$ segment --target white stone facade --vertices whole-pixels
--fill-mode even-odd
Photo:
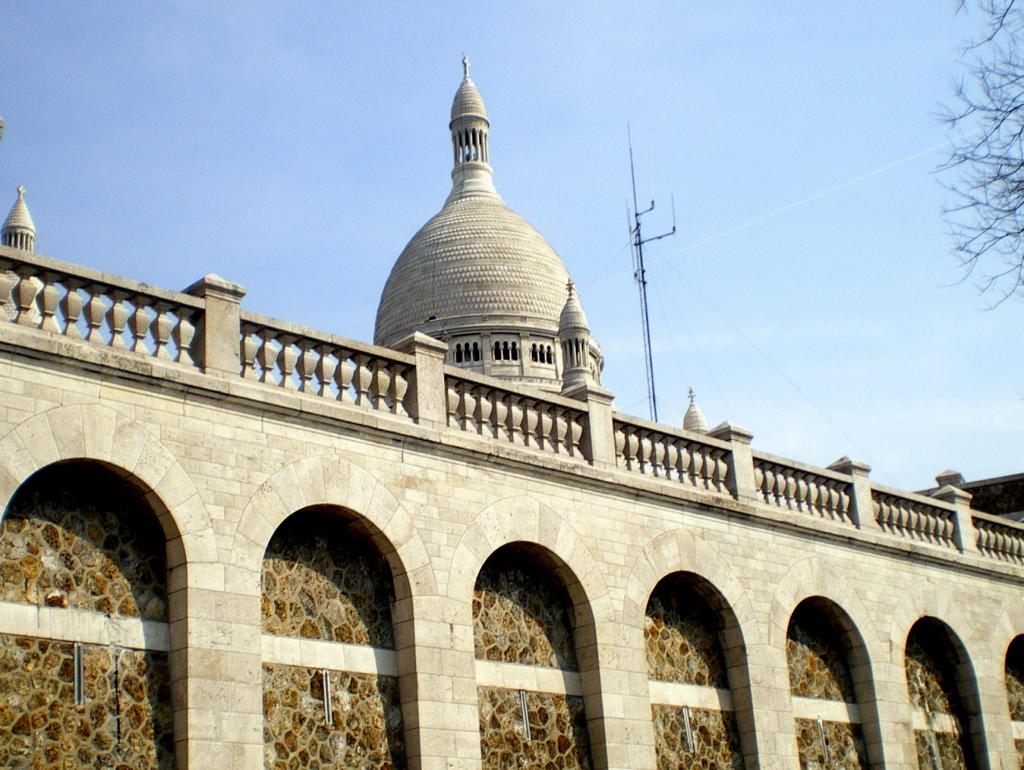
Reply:
[[[791,697],[786,647],[789,618],[804,598],[823,597],[842,609],[850,624],[859,718],[872,768],[916,769],[915,733],[925,717],[911,706],[903,661],[910,628],[923,616],[942,621],[961,645],[960,685],[969,711],[976,767],[1000,770],[1020,767],[1014,738],[1024,738],[1024,723],[1011,721],[1005,673],[1007,648],[1024,630],[1024,527],[970,511],[968,497],[947,486],[930,498],[871,485],[866,468],[849,461],[824,470],[751,451],[749,434],[728,424],[704,436],[619,415],[600,387],[583,385],[571,398],[540,394],[443,363],[446,347],[421,334],[408,338],[399,353],[239,311],[241,288],[211,276],[182,293],[163,290],[0,246],[0,298],[12,309],[10,322],[0,321],[0,511],[36,471],[67,460],[88,460],[110,467],[142,488],[166,535],[169,622],[101,617],[80,610],[4,603],[0,633],[169,650],[178,768],[263,768],[263,662],[398,675],[408,767],[428,770],[481,768],[478,686],[582,694],[594,767],[652,770],[656,765],[651,699],[686,702],[686,691],[649,680],[645,651],[645,609],[658,581],[676,572],[692,573],[710,584],[723,606],[725,654],[746,769],[798,768],[794,718],[835,718],[835,704]],[[287,517],[310,506],[333,506],[362,523],[389,564],[394,580],[394,652],[377,654],[364,646],[271,637],[261,627],[261,566],[270,538]],[[575,678],[547,669],[476,660],[472,604],[475,581],[488,557],[508,543],[527,543],[547,553],[571,599],[579,673]]]

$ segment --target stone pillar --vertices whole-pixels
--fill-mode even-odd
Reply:
[[[729,442],[731,446],[729,461],[729,489],[739,501],[751,503],[758,501],[759,497],[755,478],[751,444],[754,433],[727,421],[722,423],[707,433],[709,437]]]
[[[196,325],[196,334],[192,347],[193,359],[200,363],[206,373],[216,372],[236,376],[240,375],[240,301],[247,291],[241,285],[233,283],[215,274],[208,274],[188,287],[184,292],[205,299],[205,312],[200,316]]]
[[[955,505],[955,525],[954,540],[959,550],[963,553],[977,553],[977,534],[973,524],[970,502],[972,498],[971,494],[954,486],[945,485],[930,495],[936,499]]]
[[[563,392],[562,396],[586,402],[588,406],[587,424],[582,440],[592,464],[596,467],[615,467],[616,462],[614,440],[612,400],[615,396],[610,390],[591,382],[585,382]]]
[[[748,759],[748,766],[766,770],[788,770],[799,766],[796,742],[794,718],[791,699],[788,662],[784,645],[780,650],[768,644],[754,642],[747,645],[747,666],[749,677],[749,702],[754,724],[754,739],[757,755],[755,764]],[[748,704],[736,702],[738,708]]]
[[[409,379],[409,392],[407,398],[410,403],[415,405],[415,416],[418,424],[433,427],[445,426],[447,418],[446,391],[444,377],[444,362],[448,347],[447,343],[417,331],[405,337],[395,345],[395,350],[415,356],[415,376]]]
[[[828,466],[828,469],[852,476],[851,512],[855,523],[859,529],[872,530],[880,530],[875,516],[869,478],[871,467],[863,462],[844,456]]]

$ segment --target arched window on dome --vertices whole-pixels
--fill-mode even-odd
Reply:
[[[479,343],[473,341],[472,346],[472,359],[475,363],[480,361],[480,350]]]
[[[511,344],[511,358],[514,362],[519,360],[518,345],[514,340]]]
[[[553,364],[553,357],[552,348],[549,344],[546,349],[546,362],[549,364]]]
[[[455,363],[463,363],[463,350],[461,344],[456,344],[455,349]]]
[[[502,360],[509,360],[510,354],[509,347],[509,343],[506,341],[502,343],[501,353],[502,351]]]
[[[536,343],[531,344],[531,362],[538,362],[538,347]]]
[[[501,344],[498,340],[494,344],[494,352],[493,356],[494,360],[501,360]]]

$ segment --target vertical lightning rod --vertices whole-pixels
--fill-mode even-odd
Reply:
[[[627,124],[633,203],[631,233],[634,279],[638,286],[640,298],[640,304],[647,390],[650,416],[653,421],[658,421],[657,406],[647,293],[647,281],[643,245],[673,235],[676,231],[674,200],[672,208],[673,220],[672,230],[653,237],[643,238],[641,217],[654,210],[656,202],[652,199],[649,207],[642,211],[638,209],[634,161],[630,127]]]

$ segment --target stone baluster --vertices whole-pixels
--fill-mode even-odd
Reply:
[[[554,453],[570,453],[570,448],[567,444],[566,440],[568,432],[568,427],[566,417],[566,409],[557,406],[552,409],[552,433],[551,435]]]
[[[269,384],[276,384],[276,363],[278,359],[278,349],[274,337],[273,331],[268,328],[260,328],[258,332],[261,342],[257,356],[260,367],[259,382]]]
[[[510,438],[509,423],[509,396],[504,394],[495,393],[494,400],[494,427],[496,439]]]
[[[583,416],[574,412],[569,418],[569,435],[571,454],[574,456],[581,456],[593,463],[595,458],[590,453],[592,450],[592,445],[584,442],[584,436],[586,431],[583,420]]]
[[[316,372],[316,368],[318,361],[318,356],[313,350],[315,343],[307,339],[298,339],[299,354],[296,365],[296,369],[299,376],[299,391],[303,393],[314,393],[312,382]]]
[[[370,390],[372,373],[370,366],[370,356],[359,353],[354,353],[352,357],[355,367],[355,373],[353,379],[353,383],[356,393],[356,399],[355,403],[359,406],[367,408],[372,407]]]
[[[369,363],[370,371],[370,402],[374,410],[383,411],[388,411],[387,399],[391,378],[387,362],[381,359],[374,359]]]
[[[171,356],[168,350],[168,345],[174,325],[174,321],[169,312],[171,305],[163,301],[156,301],[153,306],[156,316],[154,328],[155,347],[154,356],[160,359],[171,360]]]
[[[84,340],[98,344],[105,344],[102,335],[102,329],[108,308],[103,300],[101,286],[93,284],[88,287],[89,300],[85,303],[85,314],[88,330]]]
[[[38,319],[38,313],[35,306],[36,296],[41,289],[41,282],[33,274],[33,269],[28,267],[22,267],[15,270],[16,274],[20,279],[16,285],[13,292],[14,299],[17,309],[16,321],[19,325],[36,326]]]
[[[479,425],[475,422],[476,399],[473,388],[469,383],[463,382],[460,389],[460,401],[458,413],[460,427],[467,432],[479,432]]]
[[[536,409],[538,417],[538,425],[537,429],[538,447],[543,450],[548,448],[553,444],[552,433],[552,426],[553,422],[550,405],[542,403],[538,403]]]
[[[109,292],[112,301],[107,313],[107,324],[111,331],[110,347],[117,349],[128,350],[129,346],[125,344],[123,335],[125,326],[129,317],[129,311],[125,302],[128,296],[127,292],[115,289]]]
[[[481,386],[475,389],[477,407],[477,418],[479,433],[488,437],[492,437],[495,432],[491,423],[493,410],[492,393],[488,388]]]
[[[146,338],[153,320],[153,315],[148,309],[150,302],[146,297],[136,295],[132,299],[134,309],[128,319],[128,328],[132,338],[130,350],[136,352],[149,353],[146,343]]]
[[[173,338],[177,349],[176,362],[191,365],[195,363],[192,356],[192,346],[195,334],[195,327],[191,320],[193,312],[187,308],[179,308],[178,313],[178,321],[173,331]],[[238,338],[236,334],[232,339]]]
[[[353,394],[352,382],[356,372],[356,366],[351,352],[345,349],[338,349],[335,354],[338,360],[334,375],[338,391],[337,400],[348,403],[355,403],[356,398]]]
[[[10,303],[14,303],[12,292],[19,279],[17,275],[13,272],[11,263],[5,260],[0,259],[0,322],[4,317],[4,308]]]
[[[83,285],[81,281],[69,278],[64,281],[66,293],[61,301],[61,310],[65,319],[64,335],[72,339],[82,339],[83,335],[79,329],[78,324],[84,304],[84,300],[79,292]]]
[[[512,443],[518,445],[522,443],[523,407],[521,398],[515,394],[509,394],[509,438]]]
[[[677,476],[679,481],[684,484],[692,486],[692,479],[690,475],[690,468],[692,461],[692,449],[690,443],[684,440],[679,440],[678,445]]]
[[[43,275],[44,286],[39,296],[39,304],[41,316],[40,328],[45,331],[58,334],[60,330],[56,315],[59,306],[60,292],[57,287],[58,275],[46,271]]]
[[[388,391],[388,399],[390,402],[390,408],[392,413],[400,416],[408,416],[409,413],[407,409],[405,400],[409,387],[409,382],[406,376],[408,370],[406,366],[399,364],[390,365],[390,383]]]
[[[528,447],[541,448],[541,439],[539,435],[539,421],[538,402],[532,399],[524,399],[524,445]]]
[[[314,371],[318,384],[317,394],[322,397],[328,398],[332,396],[331,389],[337,365],[332,346],[325,344],[320,344],[315,347],[315,362]]]
[[[666,479],[679,479],[677,464],[679,459],[679,440],[671,437],[666,437],[664,444],[665,453],[664,455],[665,475]]]
[[[259,380],[259,375],[256,366],[257,356],[260,350],[260,343],[253,327],[247,324],[241,327],[241,338],[240,353],[242,372],[242,378],[249,380]]]
[[[277,360],[277,364],[282,377],[280,385],[283,389],[294,391],[298,389],[293,376],[295,366],[298,360],[298,354],[295,348],[297,336],[288,334],[279,334],[277,338],[280,345]]]

